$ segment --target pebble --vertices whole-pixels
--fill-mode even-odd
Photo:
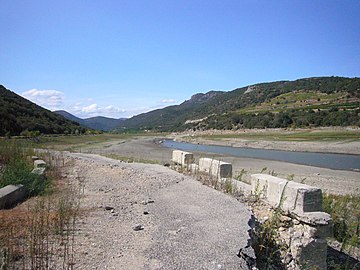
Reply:
[[[140,224],[136,224],[133,228],[134,231],[139,231],[144,229],[144,226]]]
[[[115,208],[110,206],[105,206],[105,210],[109,210],[107,211],[112,210]]]

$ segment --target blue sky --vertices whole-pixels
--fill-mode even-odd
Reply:
[[[217,0],[150,0],[146,1],[128,0],[82,0],[43,1],[31,0],[0,0],[0,84],[48,109],[64,109],[80,117],[100,115],[118,118],[127,117],[158,108],[182,102],[196,93],[214,90],[230,90],[255,83],[318,76],[335,76],[360,77],[360,1],[340,0],[273,0]]]

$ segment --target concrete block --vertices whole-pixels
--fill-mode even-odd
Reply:
[[[237,180],[236,179],[232,179],[234,185],[236,189],[236,190],[241,191],[242,191],[243,195],[246,196],[250,196],[251,192],[251,185],[245,183]]]
[[[23,185],[9,185],[0,189],[0,209],[2,209],[10,207],[23,200],[26,194],[26,193],[25,189]]]
[[[44,175],[46,168],[42,167],[38,168],[34,168],[31,173],[39,175]]]
[[[32,161],[39,160],[39,157],[35,156],[33,156],[31,157]]]
[[[35,160],[34,163],[34,168],[46,168],[46,162],[43,160]]]
[[[193,163],[194,159],[193,154],[188,152],[178,150],[174,150],[172,154],[172,160],[173,162],[184,166],[184,165],[188,165],[192,163]]]
[[[231,178],[232,176],[232,164],[213,159],[207,158],[200,158],[199,161],[199,171],[208,173],[213,176],[217,177],[218,179],[225,178]]]
[[[318,188],[295,182],[264,174],[255,174],[251,176],[252,190],[253,193],[262,192],[260,197],[266,200],[272,205],[276,207],[281,206],[282,209],[291,213],[299,214],[306,212],[322,212],[322,191]]]
[[[199,166],[196,164],[193,163],[189,165],[189,169],[191,173],[195,174],[199,172]]]

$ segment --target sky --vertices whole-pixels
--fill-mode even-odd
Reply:
[[[214,90],[228,91],[255,83],[323,76],[360,77],[360,0],[338,0],[157,0],[0,0],[0,84],[13,91],[50,110],[62,109],[83,118],[99,115],[116,118],[128,117],[159,108],[182,103],[194,94]]]

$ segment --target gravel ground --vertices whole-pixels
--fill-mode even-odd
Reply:
[[[71,166],[66,166],[63,176],[70,180],[80,179],[84,181],[84,193],[81,206],[84,214],[79,223],[79,233],[76,237],[75,264],[73,269],[247,269],[245,262],[237,256],[239,250],[247,245],[249,225],[247,224],[251,217],[250,212],[240,203],[235,199],[201,184],[189,176],[185,176],[160,165],[140,164],[128,164],[95,155],[67,153],[67,162],[71,162]],[[139,225],[140,230],[134,230],[134,225]]]

